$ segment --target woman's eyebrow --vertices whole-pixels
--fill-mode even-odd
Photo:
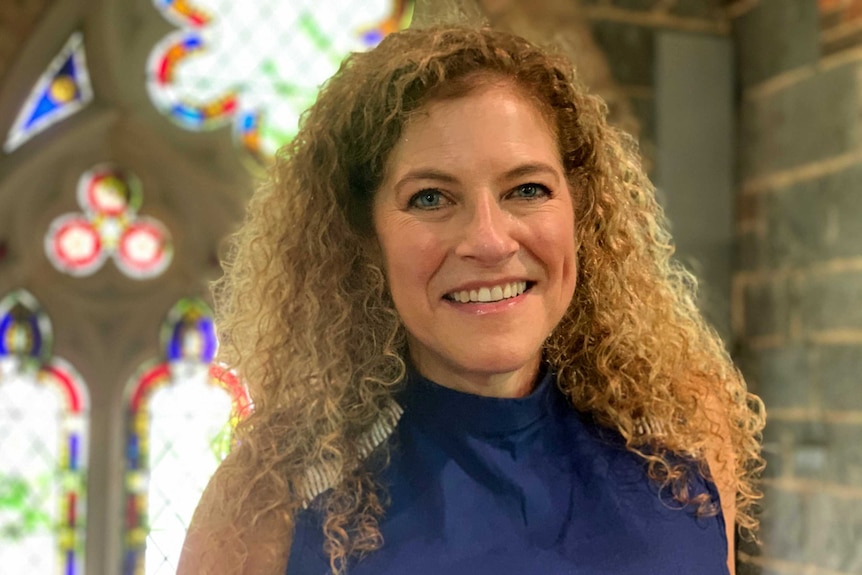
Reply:
[[[542,162],[529,162],[515,167],[504,173],[500,180],[506,181],[528,176],[539,174],[545,174],[554,178],[557,184],[559,181],[559,171],[555,169],[550,165]]]
[[[517,166],[505,172],[499,179],[501,181],[508,181],[531,175],[541,174],[545,174],[554,178],[555,182],[559,184],[559,171],[555,169],[550,165],[542,162],[529,162]],[[396,190],[410,182],[418,180],[432,180],[444,183],[458,183],[458,178],[447,172],[433,168],[418,168],[409,171],[402,177],[398,181],[394,186]]]
[[[457,183],[458,179],[453,175],[437,169],[431,168],[419,168],[409,171],[402,177],[398,180],[394,186],[395,190],[410,182],[418,180],[432,180],[447,183]]]

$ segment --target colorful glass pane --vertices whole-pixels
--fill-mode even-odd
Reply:
[[[171,237],[167,229],[155,219],[136,215],[142,201],[141,184],[134,174],[109,164],[102,164],[83,174],[78,183],[77,199],[83,213],[64,214],[54,219],[45,237],[45,250],[49,259],[58,270],[77,277],[90,275],[99,270],[108,257],[113,258],[119,270],[132,279],[147,279],[160,275],[171,263],[173,252]]]
[[[41,76],[30,93],[11,128],[3,147],[5,152],[10,153],[35,135],[75,113],[92,100],[93,93],[86,64],[82,33],[77,32],[72,35]]]
[[[232,124],[236,144],[259,162],[264,162],[296,134],[299,116],[313,101],[321,84],[334,73],[342,60],[349,52],[366,50],[378,44],[387,33],[409,26],[413,11],[413,0],[294,0],[260,0],[252,3],[229,0],[153,0],[156,8],[179,29],[162,39],[150,53],[147,72],[149,94],[156,107],[180,126],[190,130],[205,130]]]
[[[83,574],[86,447],[87,414],[88,402],[82,380],[72,367],[60,358],[50,357],[51,332],[50,323],[34,298],[28,292],[18,291],[0,301],[0,338],[4,343],[0,351],[0,564],[5,572],[41,575],[78,575]]]
[[[124,575],[166,574],[175,572],[186,530],[198,500],[210,477],[229,450],[231,433],[239,418],[248,413],[250,405],[245,389],[231,373],[211,363],[215,352],[216,342],[211,311],[201,300],[185,298],[172,308],[162,328],[161,337],[164,353],[163,362],[146,366],[133,381],[129,397],[126,452],[126,503]]]

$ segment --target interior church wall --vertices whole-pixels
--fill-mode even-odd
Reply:
[[[739,564],[742,573],[836,575],[862,573],[862,335],[862,202],[858,199],[860,170],[859,87],[862,35],[862,2],[846,0],[418,0],[413,25],[456,20],[505,27],[537,41],[555,43],[572,57],[587,85],[607,99],[613,122],[634,135],[676,232],[679,256],[703,278],[703,308],[740,363],[752,389],[764,397],[770,415],[764,443],[768,461],[761,550],[745,545]],[[23,286],[38,298],[54,322],[55,352],[75,365],[87,382],[91,400],[87,575],[119,573],[122,517],[123,399],[129,380],[144,362],[160,355],[158,333],[168,308],[182,296],[208,297],[208,282],[218,277],[225,236],[240,222],[244,203],[262,176],[237,154],[229,129],[195,133],[179,129],[153,107],[143,86],[148,52],[173,26],[153,13],[151,0],[0,0],[0,136],[5,137],[25,97],[47,64],[75,29],[83,31],[95,99],[84,109],[9,154],[0,153],[0,296]],[[132,281],[109,264],[92,276],[78,279],[58,272],[45,257],[43,237],[55,216],[80,209],[74,194],[81,173],[104,161],[119,164],[140,177],[144,199],[139,213],[161,220],[172,234],[175,258],[162,277]],[[694,68],[690,87],[672,73],[683,65]],[[681,162],[670,152],[690,144],[692,160]]]
[[[860,94],[862,3],[842,1],[796,2],[762,0],[736,3],[732,17],[738,76],[737,264],[733,279],[733,328],[744,373],[767,404],[768,422],[764,438],[768,461],[761,550],[745,549],[742,556],[753,572],[839,574],[862,573],[862,331],[862,154],[860,150]]]

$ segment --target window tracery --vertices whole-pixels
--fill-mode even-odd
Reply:
[[[147,279],[160,275],[170,264],[174,252],[169,232],[157,219],[137,214],[142,201],[142,190],[140,182],[134,174],[108,164],[102,164],[88,171],[79,178],[77,197],[82,212],[62,214],[52,222],[45,237],[45,252],[55,268],[65,273],[78,277],[90,275],[98,271],[108,258],[112,258],[120,271],[131,279]]]

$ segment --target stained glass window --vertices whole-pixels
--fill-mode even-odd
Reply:
[[[129,387],[126,440],[124,575],[166,575],[175,573],[186,530],[198,500],[208,480],[229,449],[232,428],[251,407],[245,390],[233,374],[212,363],[216,348],[216,341],[211,312],[204,302],[196,299],[183,299],[170,311],[162,329],[163,361],[144,366]]]
[[[342,59],[350,52],[366,50],[376,45],[387,33],[409,26],[413,11],[413,0],[259,0],[255,2],[238,2],[233,0],[153,0],[157,10],[179,29],[164,37],[151,51],[148,64],[148,88],[151,99],[159,110],[187,130],[205,130],[232,124],[235,141],[239,147],[262,163],[296,134],[299,115],[313,102],[320,85],[335,72]]]
[[[169,265],[173,254],[170,234],[160,222],[152,218],[136,214],[142,202],[141,184],[135,175],[110,164],[102,164],[93,168],[81,176],[78,183],[77,198],[82,211],[62,215],[53,220],[45,237],[45,252],[56,269],[74,276],[85,276],[93,274],[101,268],[106,259],[112,258],[120,271],[132,279],[147,279],[160,275]]]
[[[11,128],[3,147],[5,152],[11,152],[35,135],[78,111],[93,99],[93,95],[86,63],[82,34],[77,32],[72,35],[41,76],[30,93]]]
[[[67,362],[51,355],[52,330],[49,320],[34,297],[21,289],[0,300],[0,562],[3,572],[39,575],[78,575],[83,573],[84,543],[85,478],[87,457],[87,428],[88,400],[82,379]]]

